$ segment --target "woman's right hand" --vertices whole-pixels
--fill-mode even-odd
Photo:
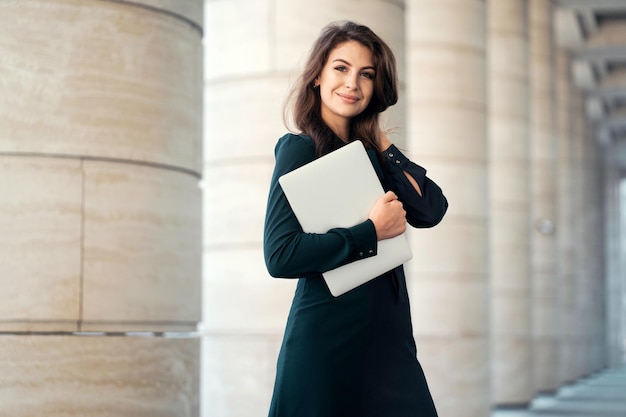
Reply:
[[[406,229],[406,213],[401,203],[395,193],[389,191],[377,201],[369,213],[369,217],[374,224],[378,241],[395,237],[403,233]]]

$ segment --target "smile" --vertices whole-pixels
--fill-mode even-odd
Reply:
[[[360,98],[355,96],[338,93],[336,94],[345,102],[351,104],[356,103]]]

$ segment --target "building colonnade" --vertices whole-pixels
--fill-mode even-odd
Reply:
[[[323,26],[331,21],[349,19],[368,25],[391,45],[400,61],[401,102],[385,116],[386,126],[399,128],[393,139],[441,185],[451,204],[445,220],[434,229],[409,232],[415,258],[406,266],[419,356],[441,416],[485,417],[494,406],[525,406],[538,394],[550,391],[623,360],[622,293],[619,223],[619,167],[610,159],[611,149],[596,142],[592,125],[586,121],[583,95],[571,78],[572,58],[554,36],[555,6],[544,0],[348,1],[339,3],[327,0],[311,4],[303,2],[230,0],[205,3],[205,250],[203,407],[205,416],[248,416],[268,408],[275,364],[294,285],[291,281],[270,279],[264,268],[261,239],[266,196],[273,163],[273,145],[285,131],[281,118],[283,102],[312,43]],[[224,294],[238,294],[236,303]]]
[[[330,21],[348,19],[369,25],[394,48],[400,68],[401,100],[384,115],[385,127],[398,128],[393,139],[441,185],[451,204],[447,216],[437,228],[409,232],[414,258],[407,266],[414,331],[420,358],[441,416],[485,417],[493,407],[528,404],[537,393],[549,392],[600,369],[622,363],[624,356],[623,222],[619,202],[626,198],[611,144],[596,142],[594,127],[587,119],[585,96],[571,77],[574,58],[554,37],[555,6],[544,0],[361,0],[302,2],[287,0],[28,0],[0,2],[0,245],[0,404],[4,413],[23,416],[118,415],[241,417],[264,414],[269,404],[278,352],[295,282],[271,279],[264,268],[261,238],[275,142],[285,131],[281,117],[284,100],[312,43],[322,27]]]

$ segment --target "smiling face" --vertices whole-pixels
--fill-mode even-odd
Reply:
[[[348,136],[350,119],[364,111],[367,107],[373,95],[375,72],[372,53],[368,48],[356,41],[350,41],[342,42],[330,52],[328,59],[316,81],[320,88],[321,104],[321,118],[338,136],[347,142]]]

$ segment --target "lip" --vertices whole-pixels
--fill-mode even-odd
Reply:
[[[350,95],[346,94],[338,93],[336,94],[345,102],[349,104],[353,104],[360,100],[360,98],[355,96]]]

